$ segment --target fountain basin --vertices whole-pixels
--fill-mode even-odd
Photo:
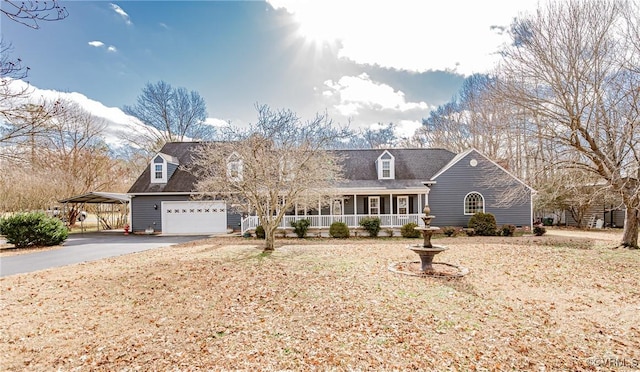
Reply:
[[[406,247],[419,255],[421,263],[421,272],[429,272],[433,271],[433,260],[434,256],[448,249],[447,247],[438,245],[433,245],[429,247],[422,246],[418,245],[411,245]]]

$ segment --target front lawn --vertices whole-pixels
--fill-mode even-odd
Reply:
[[[390,262],[418,260],[418,256],[404,247],[420,240],[398,239],[285,239],[272,255],[263,255],[254,239],[222,238],[153,250],[127,256],[0,279],[2,310],[0,314],[2,368],[8,370],[237,370],[328,370],[475,370],[606,370],[615,362],[624,367],[640,367],[640,288],[638,282],[640,251],[607,248],[616,242],[544,235],[540,237],[490,238],[456,237],[436,240],[450,249],[434,259],[470,268],[468,276],[458,279],[417,278],[388,272]]]

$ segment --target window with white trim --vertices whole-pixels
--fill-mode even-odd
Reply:
[[[158,155],[152,161],[150,168],[151,173],[150,180],[151,183],[167,183],[167,164],[165,160],[162,156]]]
[[[243,180],[243,162],[237,153],[234,153],[228,157],[227,162],[227,177],[232,181],[238,182]]]
[[[401,215],[402,214],[408,214],[409,212],[409,200],[408,196],[398,196],[397,199],[397,214]]]
[[[376,196],[373,196],[368,198],[368,202],[369,212],[370,215],[379,215],[380,213],[380,197]]]
[[[395,179],[395,164],[394,162],[395,158],[389,152],[385,150],[378,158],[376,161],[377,170],[378,174],[378,179]]]
[[[156,164],[154,165],[155,169],[155,173],[154,176],[156,180],[164,178],[163,177],[163,164]]]
[[[281,179],[286,182],[290,182],[294,181],[295,177],[294,168],[294,163],[292,160],[288,159],[281,159],[280,162],[280,171]]]
[[[484,212],[484,197],[480,193],[476,192],[471,192],[465,196],[464,203],[464,215],[472,215],[478,212]]]
[[[382,160],[382,178],[390,178],[391,176],[391,161],[389,160]]]
[[[342,215],[343,213],[343,199],[334,199],[331,206],[331,215]]]

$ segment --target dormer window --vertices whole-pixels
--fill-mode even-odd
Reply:
[[[234,152],[233,154],[228,157],[227,162],[227,176],[229,180],[237,182],[242,181],[243,177],[243,162],[241,158],[238,154]]]
[[[161,155],[157,155],[153,160],[151,167],[151,183],[167,183],[167,163],[165,159]]]
[[[384,151],[384,153],[378,157],[376,162],[378,174],[378,179],[395,179],[395,158],[388,151]]]
[[[281,159],[280,162],[280,171],[281,179],[286,182],[290,182],[294,180],[295,178],[294,165],[293,161],[292,161],[288,159]]]
[[[389,160],[382,160],[382,178],[391,178],[391,161]]]
[[[155,164],[155,174],[154,176],[156,180],[164,178],[163,177],[164,172],[163,169],[164,169],[163,164]]]

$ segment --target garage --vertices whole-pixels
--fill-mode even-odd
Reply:
[[[227,216],[226,203],[223,201],[164,201],[161,203],[162,213],[162,229],[164,234],[202,234],[225,233],[227,229]]]

